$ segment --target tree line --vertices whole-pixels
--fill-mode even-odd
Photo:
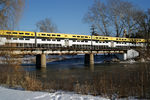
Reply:
[[[138,7],[132,3],[127,1],[119,0],[107,0],[107,2],[105,3],[100,0],[95,0],[93,5],[89,8],[87,13],[85,14],[83,19],[84,19],[85,22],[95,26],[96,27],[99,34],[100,35],[109,36],[113,36],[122,37],[125,30],[127,34],[126,36],[129,37],[135,37],[140,38],[149,37],[150,31],[150,9],[149,9],[146,11],[143,10]]]

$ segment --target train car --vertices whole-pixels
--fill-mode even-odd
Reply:
[[[116,47],[120,48],[137,47],[144,47],[146,42],[146,40],[145,39],[131,38],[112,37],[106,36],[99,36],[81,35],[73,34],[55,33],[37,32],[19,31],[4,30],[0,30],[0,46],[9,46],[11,45],[13,47],[26,47],[24,48],[31,47],[45,48],[62,47],[80,48],[84,48],[86,49],[91,48],[91,44],[93,48],[98,48],[96,49],[103,48],[112,48]]]

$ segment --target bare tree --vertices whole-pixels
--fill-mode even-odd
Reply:
[[[51,20],[49,18],[45,18],[45,19],[38,22],[36,24],[37,29],[42,32],[53,32],[51,33],[56,32],[57,32],[57,28],[55,24],[53,24]]]
[[[88,12],[84,17],[84,21],[90,23],[91,25],[94,24],[98,29],[100,33],[101,31],[102,35],[109,35],[109,23],[108,12],[107,14],[108,10],[105,4],[98,0],[95,0],[95,1],[91,8],[89,8]]]
[[[0,24],[1,22],[0,27],[0,29],[13,29],[17,24],[20,18],[22,10],[23,10],[25,2],[25,0],[0,0]]]
[[[150,56],[150,9],[148,9],[147,12],[140,12],[139,11],[138,16],[141,16],[136,19],[136,20],[139,25],[138,30],[140,34],[143,34],[143,36],[147,41],[146,40],[147,44],[147,47],[146,52],[147,50],[147,55]]]
[[[139,11],[138,16],[141,16],[136,19],[136,20],[139,25],[138,30],[140,32],[142,33],[140,34],[144,34],[144,38],[149,39],[150,37],[150,10],[149,8],[147,12],[140,12]]]
[[[113,29],[114,27],[114,32],[115,32],[117,37],[120,36],[123,31],[125,24],[125,22],[123,20],[124,16],[123,15],[124,11],[123,13],[124,6],[124,2],[122,2],[119,0],[108,0],[108,6],[109,12],[108,11],[109,15],[110,20],[109,18],[111,24],[112,24]]]
[[[103,34],[104,35],[111,35],[110,32],[117,36],[122,36],[123,30],[126,29],[129,36],[130,34],[136,31],[137,27],[138,24],[136,23],[135,18],[137,14],[138,11],[139,13],[139,9],[138,9],[131,3],[127,1],[117,0],[107,0],[107,2],[105,4],[100,1],[101,0],[96,0],[85,16],[84,19],[86,22],[91,23],[97,26],[97,27]]]

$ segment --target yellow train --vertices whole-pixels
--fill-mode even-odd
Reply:
[[[89,48],[92,44],[94,48],[107,47],[133,47],[137,46],[144,47],[145,45],[146,40],[145,39],[131,38],[112,37],[106,36],[95,36],[85,35],[71,34],[55,33],[37,32],[19,31],[4,30],[0,30],[0,45],[3,46],[9,44],[11,44],[17,47],[36,47],[34,46],[41,47],[80,47]]]

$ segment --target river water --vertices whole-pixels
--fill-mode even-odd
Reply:
[[[23,68],[31,73],[36,73],[37,77],[44,80],[56,80],[63,79],[71,77],[75,78],[79,80],[84,81],[89,79],[90,80],[93,75],[101,73],[117,73],[119,74],[124,73],[129,74],[127,73],[137,72],[146,67],[150,66],[150,64],[148,63],[128,63],[104,63],[102,62],[107,61],[113,58],[114,58],[114,56],[104,55],[99,55],[95,56],[95,64],[93,65],[84,65],[84,56],[80,55],[81,56],[77,55],[79,56],[64,56],[68,59],[60,60],[61,61],[56,61],[48,63],[47,64],[47,68],[43,69],[36,69],[36,68],[33,64],[32,66],[28,65],[29,66],[25,65],[24,64]]]

